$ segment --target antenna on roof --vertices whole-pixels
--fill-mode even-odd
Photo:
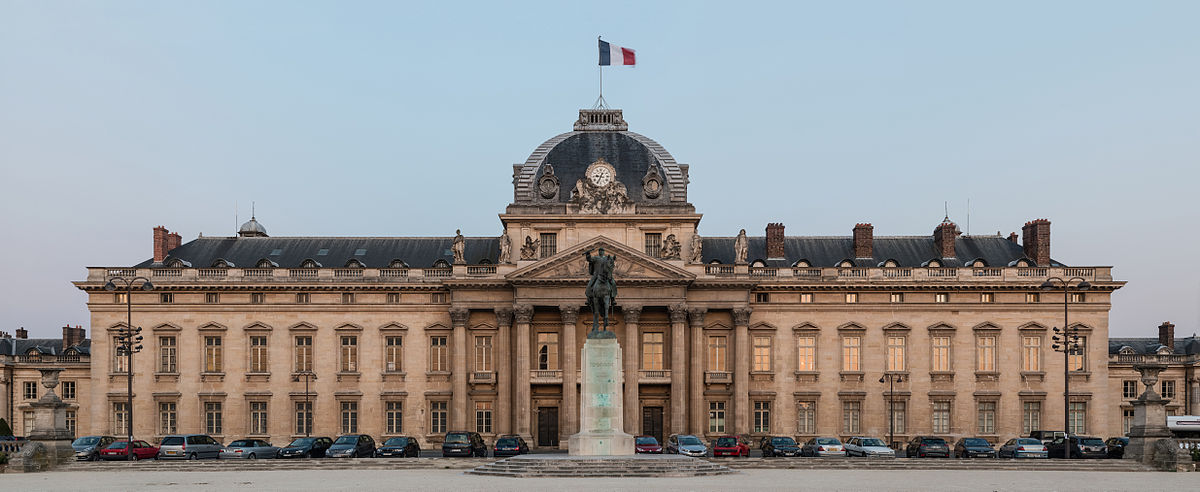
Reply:
[[[944,201],[944,222],[948,221],[948,201]]]
[[[970,200],[968,197],[967,201],[966,224],[966,229],[967,229],[966,233],[969,237],[970,233]]]
[[[236,199],[235,201],[235,225],[234,229],[235,233],[239,230],[239,222],[238,205]]]
[[[256,219],[255,218],[255,212],[256,202],[254,201],[252,201],[252,220]]]

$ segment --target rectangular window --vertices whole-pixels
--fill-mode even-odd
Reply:
[[[939,372],[946,372],[950,370],[950,361],[951,341],[950,337],[944,336],[936,336],[932,338],[932,371]]]
[[[815,402],[809,401],[797,402],[797,409],[798,413],[797,418],[797,434],[815,434],[816,430],[815,421]]]
[[[860,359],[861,338],[848,336],[842,338],[842,371],[847,372],[856,372],[861,370]]]
[[[264,373],[269,372],[268,359],[267,336],[250,336],[250,372],[259,373]]]
[[[295,433],[298,435],[306,435],[311,434],[313,427],[313,422],[312,401],[299,401],[295,403],[296,424]]]
[[[493,404],[489,401],[475,403],[476,423],[476,432],[483,433],[492,433]]]
[[[995,434],[996,414],[996,402],[978,402],[977,409],[977,430],[979,434],[990,435]]]
[[[904,293],[890,293],[890,303],[904,303]]]
[[[813,301],[813,294],[811,293],[800,293],[800,303],[812,303]]]
[[[1040,293],[1026,293],[1025,297],[1026,303],[1038,303],[1040,300]]]
[[[355,293],[342,293],[342,304],[355,304]]]
[[[1127,400],[1134,399],[1138,397],[1138,380],[1124,380],[1122,383],[1122,397]]]
[[[158,406],[159,408],[159,433],[163,435],[176,434],[178,429],[177,403],[173,402],[160,402]]]
[[[935,293],[935,303],[949,303],[949,293]]]
[[[213,293],[205,293],[205,302],[211,304],[219,303],[219,293]]]
[[[816,338],[811,336],[805,336],[797,338],[798,348],[798,371],[816,371],[815,358]]]
[[[996,369],[996,336],[979,336],[977,339],[977,371],[986,372],[994,372]]]
[[[663,370],[664,366],[664,333],[660,332],[647,332],[642,334],[642,358],[641,362],[643,370]]]
[[[846,293],[845,296],[845,302],[848,303],[857,303],[858,301],[858,294],[856,293]]]
[[[1070,303],[1084,303],[1086,300],[1086,293],[1071,293],[1070,296],[1071,298]]]
[[[716,433],[718,434],[726,432],[726,403],[723,401],[711,401],[709,404],[709,433]]]
[[[1030,435],[1033,431],[1041,429],[1041,402],[1031,401],[1027,401],[1022,404],[1023,409],[1022,422],[1022,435]]]
[[[399,401],[388,401],[385,406],[386,434],[399,434],[403,433],[403,403]]]
[[[212,372],[217,373],[222,372],[223,367],[222,364],[223,360],[222,345],[222,339],[218,336],[204,336],[205,344],[205,372]]]
[[[1161,382],[1161,394],[1162,398],[1166,399],[1171,400],[1175,399],[1176,393],[1175,389],[1176,385],[1174,380],[1165,380]]]
[[[433,304],[442,304],[447,303],[447,294],[444,292],[435,292],[430,294],[430,302]]]
[[[75,400],[77,396],[76,389],[76,381],[63,381],[61,384],[62,399],[67,400]]]
[[[67,430],[71,435],[75,435],[77,431],[77,411],[73,410],[65,410],[65,420],[64,422]]]
[[[995,298],[994,293],[980,293],[980,303],[995,303]]]
[[[119,337],[112,337],[113,356],[112,363],[112,371],[115,373],[127,373],[128,369],[127,362],[128,360],[124,352],[123,345]]]
[[[449,404],[445,401],[434,401],[430,403],[430,431],[434,434],[442,434],[447,432],[448,418],[448,413],[447,408]]]
[[[753,433],[770,433],[770,401],[754,401],[753,418]]]
[[[886,357],[887,371],[892,372],[902,372],[906,370],[906,337],[900,336],[889,336],[887,339],[887,349]]]
[[[537,333],[537,346],[538,370],[556,370],[559,368],[558,363],[558,333],[550,332]]]
[[[906,413],[906,401],[893,401],[891,404],[891,418],[892,432],[901,434],[905,433]]]
[[[22,433],[26,435],[32,432],[35,425],[35,412],[31,411],[24,411],[21,426],[22,424]]]
[[[358,372],[358,353],[357,336],[341,336],[341,364],[340,368],[341,372]]]
[[[771,371],[771,338],[764,336],[755,336],[753,339],[753,371],[760,372],[767,372]]]
[[[385,338],[385,369],[389,372],[397,372],[403,370],[402,362],[403,358],[403,337],[399,336],[389,336]]]
[[[843,411],[843,421],[842,434],[859,434],[861,426],[861,417],[862,405],[860,401],[842,401]]]
[[[123,304],[127,304],[128,298],[128,293],[116,293],[114,296],[114,303]]]
[[[352,434],[358,432],[358,402],[354,401],[343,401],[341,404],[341,413],[342,425],[341,423],[342,434]]]
[[[444,372],[449,371],[448,360],[448,337],[444,336],[434,336],[430,338],[430,366],[429,370],[432,372]]]
[[[645,253],[649,256],[656,258],[660,257],[661,251],[662,237],[661,233],[645,233]]]
[[[493,364],[492,359],[492,336],[475,336],[475,370],[478,372],[488,372],[492,371]]]
[[[251,293],[251,304],[265,304],[265,293]]]
[[[173,293],[160,293],[160,302],[165,304],[168,303],[173,303]]]
[[[161,336],[159,339],[159,347],[160,351],[159,358],[159,372],[166,373],[177,373],[177,354],[176,337],[172,336]]]
[[[932,411],[932,432],[938,434],[946,434],[950,432],[950,401],[934,401]]]
[[[222,402],[204,402],[205,420],[205,433],[212,435],[222,435]]]
[[[38,399],[38,388],[37,390],[38,382],[28,381],[23,383],[23,393],[24,399],[29,400],[34,400]]]
[[[386,302],[390,304],[400,304],[400,293],[386,293]]]
[[[1074,371],[1087,371],[1086,353],[1087,347],[1087,336],[1080,336],[1077,343],[1075,345],[1071,350],[1068,357],[1068,362],[1069,370]]]
[[[769,293],[764,293],[760,292],[755,294],[755,303],[770,303],[770,297]]]
[[[296,293],[296,303],[301,304],[306,304],[310,303],[310,293]]]
[[[724,372],[727,367],[727,337],[723,336],[710,336],[708,339],[708,366],[707,370],[711,372]]]
[[[1026,336],[1022,338],[1022,371],[1035,372],[1041,371],[1040,363],[1041,341],[1041,336]]]
[[[295,364],[294,368],[295,372],[308,372],[312,371],[313,365],[313,340],[311,336],[295,336]]]
[[[1087,402],[1071,402],[1069,406],[1069,427],[1068,432],[1072,434],[1083,434],[1087,432],[1086,428],[1087,412]]]
[[[268,434],[268,421],[267,402],[261,401],[249,402],[250,414],[250,433],[256,435],[264,435]]]
[[[557,253],[557,237],[556,233],[540,233],[540,258],[547,258]]]
[[[1123,435],[1127,435],[1130,433],[1131,429],[1134,419],[1134,409],[1122,409],[1122,431]]]

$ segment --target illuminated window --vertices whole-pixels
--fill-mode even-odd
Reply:
[[[800,293],[800,303],[812,303],[813,301],[813,294],[811,293]]]
[[[949,303],[949,293],[935,293],[935,303]]]
[[[842,338],[842,370],[848,372],[853,372],[860,371],[860,361],[861,338],[856,336],[852,337],[848,336]]]
[[[641,362],[643,370],[663,370],[664,366],[664,334],[661,332],[647,332],[642,334],[642,360]]]
[[[710,336],[708,339],[708,371],[715,372],[722,372],[726,370],[727,366],[727,337],[723,336]]]
[[[385,338],[385,369],[389,372],[395,372],[403,370],[402,362],[403,358],[403,340],[401,336],[389,336]]]
[[[1070,293],[1071,298],[1070,303],[1084,303],[1086,300],[1086,293]]]
[[[848,303],[857,303],[858,301],[858,294],[856,293],[846,293],[845,296],[845,302]]]
[[[816,371],[815,358],[816,338],[811,336],[806,336],[797,338],[798,348],[798,371]]]
[[[204,336],[205,349],[204,356],[205,372],[221,372],[223,368],[222,364],[223,360],[222,343],[221,337],[217,336]]]
[[[1041,370],[1040,364],[1041,342],[1042,338],[1038,336],[1027,336],[1023,338],[1023,348],[1022,352],[1023,358],[1023,364],[1022,371],[1036,372]]]
[[[906,337],[900,336],[891,336],[887,338],[886,359],[887,371],[892,372],[901,372],[906,370]]]
[[[950,361],[951,341],[950,337],[944,336],[936,336],[932,338],[932,370],[939,372],[946,372],[950,370]]]
[[[723,401],[713,401],[709,403],[709,433],[726,433],[726,403]]]
[[[295,336],[295,363],[294,368],[295,372],[305,372],[312,371],[313,363],[313,340],[311,336]]]
[[[558,333],[548,332],[537,333],[537,344],[538,370],[558,370]]]
[[[994,303],[995,301],[994,293],[980,293],[980,303]]]
[[[771,337],[757,336],[753,338],[753,371],[762,372],[767,372],[771,370]]]
[[[1026,293],[1025,300],[1026,298],[1026,303],[1036,303],[1040,302],[1040,297],[1039,293]]]
[[[445,336],[434,336],[430,338],[430,372],[445,372],[449,370],[448,361],[448,338]]]
[[[1068,362],[1069,370],[1074,371],[1087,371],[1087,365],[1086,355],[1087,347],[1087,336],[1080,336],[1075,346],[1070,352],[1068,356]]]
[[[904,293],[890,293],[890,303],[904,303]]]
[[[980,336],[976,338],[977,342],[977,365],[976,370],[983,372],[992,372],[996,370],[996,337],[992,336]]]
[[[250,372],[264,373],[269,371],[268,360],[267,336],[250,336]]]

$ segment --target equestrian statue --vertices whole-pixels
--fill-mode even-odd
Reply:
[[[590,339],[603,338],[616,338],[615,334],[607,329],[611,312],[617,293],[617,287],[614,277],[615,255],[605,255],[604,247],[599,247],[598,256],[591,256],[591,249],[583,253],[585,260],[588,264],[588,271],[591,276],[585,291],[588,305],[592,312],[592,329],[586,337]],[[601,317],[604,321],[601,327],[600,323]]]

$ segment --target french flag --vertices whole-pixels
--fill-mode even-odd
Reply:
[[[611,44],[599,39],[599,65],[603,66],[620,65],[636,65],[635,51],[631,49]]]

